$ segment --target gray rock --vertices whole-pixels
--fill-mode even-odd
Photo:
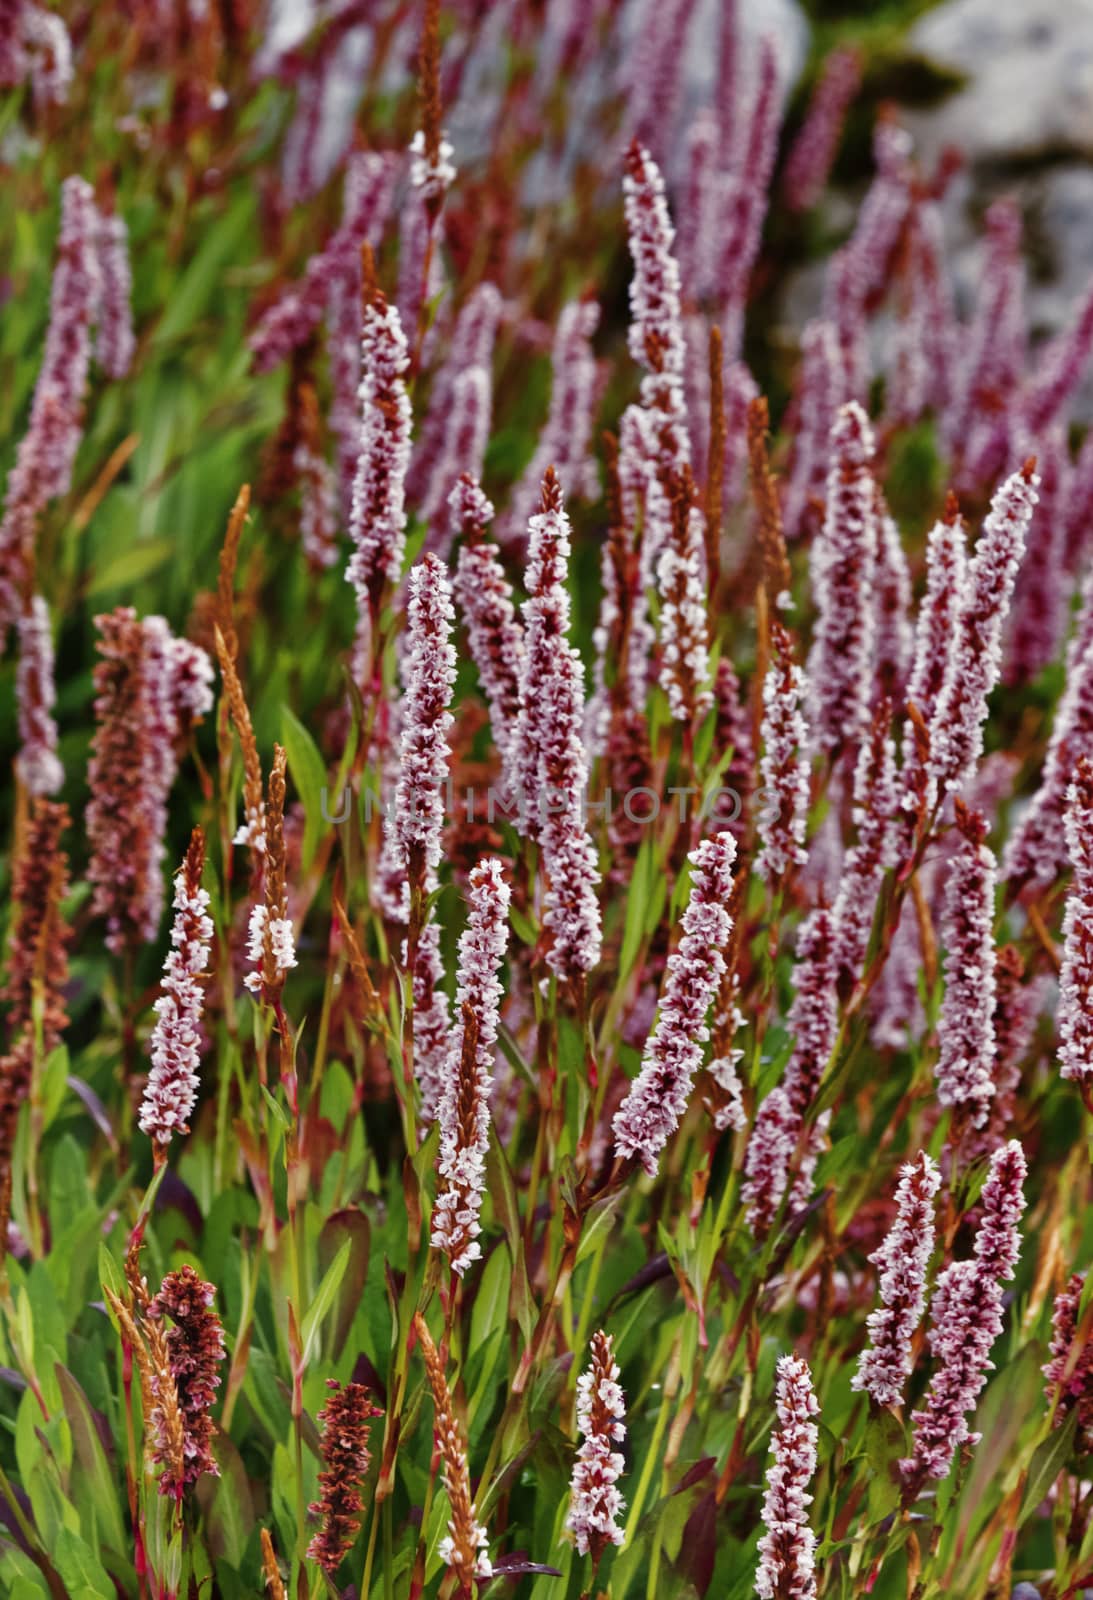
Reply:
[[[1093,153],[1093,0],[1051,0],[1051,5],[1031,5],[1028,0],[950,0],[925,14],[909,35],[909,49],[938,66],[966,76],[969,83],[936,109],[907,118],[922,152],[931,157],[946,143],[957,144],[971,161],[985,163]]]
[[[1013,1589],[1010,1600],[1041,1600],[1040,1591],[1032,1584],[1021,1582]]]

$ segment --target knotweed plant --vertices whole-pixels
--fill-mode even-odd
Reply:
[[[980,109],[1002,47],[961,75],[928,54],[971,4],[795,7],[643,0],[136,3],[0,0],[0,730],[8,774],[0,821],[0,1594],[85,1600],[324,1600],[865,1600],[1069,1600],[1093,1589],[1093,1163],[1093,286],[1074,282],[1089,217],[1069,144],[1081,135],[1081,82],[1049,82],[1053,18],[1020,34],[1020,118]],[[1070,8],[1068,63],[1085,51],[1081,7]],[[941,123],[971,139],[964,168]]]

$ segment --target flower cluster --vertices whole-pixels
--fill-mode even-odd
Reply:
[[[483,860],[471,871],[468,890],[470,909],[468,925],[461,936],[456,1005],[460,1015],[448,1059],[438,1112],[440,1143],[437,1166],[439,1185],[432,1221],[431,1244],[446,1251],[453,1271],[461,1276],[480,1255],[478,1218],[484,1187],[493,1060],[502,987],[497,975],[507,940],[506,916],[511,895],[498,860]]]
[[[1093,1084],[1093,1014],[1090,1007],[1093,994],[1093,762],[1084,756],[1079,762],[1067,795],[1065,838],[1075,872],[1064,914],[1064,953],[1060,979],[1059,1023],[1061,1075],[1077,1083],[1085,1095]]]
[[[893,821],[896,805],[895,747],[890,733],[892,709],[889,700],[883,700],[876,711],[868,738],[862,741],[854,776],[853,813],[858,838],[845,857],[834,907],[838,946],[837,966],[852,981],[858,977],[865,956],[884,871],[893,864]]]
[[[683,1117],[708,1034],[705,1020],[725,970],[724,951],[733,928],[727,907],[732,891],[732,869],[737,849],[731,833],[724,832],[701,843],[689,857],[693,870],[690,897],[682,918],[682,937],[678,948],[670,958],[656,1027],[646,1045],[641,1070],[613,1120],[616,1155],[623,1160],[637,1157],[650,1175],[656,1174],[662,1150]]]
[[[755,870],[768,881],[775,882],[808,858],[804,847],[810,791],[810,769],[808,755],[808,730],[802,706],[806,691],[802,673],[793,659],[791,635],[776,617],[770,624],[770,661],[763,685],[762,756],[759,764],[764,800],[755,824],[761,845]]]
[[[794,1046],[780,1086],[763,1101],[748,1143],[745,1161],[746,1180],[742,1192],[751,1231],[760,1238],[770,1227],[785,1195],[795,1154],[800,1158],[789,1201],[796,1206],[807,1201],[827,1113],[805,1134],[805,1120],[836,1042],[838,1030],[837,971],[837,927],[832,910],[822,905],[810,913],[799,929],[794,974],[795,996],[787,1019]]]
[[[879,1285],[881,1306],[866,1319],[872,1346],[862,1354],[851,1382],[852,1388],[866,1391],[876,1406],[899,1405],[913,1365],[912,1341],[923,1316],[926,1296],[926,1276],[934,1244],[934,1200],[941,1182],[939,1170],[927,1152],[921,1152],[914,1162],[904,1165],[896,1192],[897,1216],[882,1245],[869,1258],[880,1271]]]
[[[327,1379],[328,1399],[317,1415],[322,1427],[320,1450],[324,1466],[319,1475],[322,1499],[308,1508],[323,1519],[321,1528],[311,1541],[306,1554],[333,1577],[352,1544],[360,1525],[363,1502],[360,1490],[371,1461],[368,1445],[370,1420],[380,1414],[364,1385],[353,1382],[343,1385],[333,1379]]]
[[[995,949],[993,935],[995,858],[984,842],[986,829],[983,817],[958,806],[957,813],[961,842],[949,868],[942,929],[945,948],[945,989],[938,1026],[940,1048],[936,1071],[938,1100],[943,1106],[955,1108],[977,1126],[985,1121],[995,1088],[994,1067]]]
[[[215,1293],[213,1285],[204,1281],[190,1265],[169,1272],[147,1310],[148,1319],[169,1318],[173,1324],[166,1334],[167,1354],[183,1424],[183,1462],[180,1476],[176,1473],[170,1460],[160,1482],[160,1493],[181,1499],[185,1489],[193,1485],[203,1473],[219,1476],[219,1467],[211,1449],[213,1425],[210,1413],[221,1380],[220,1370],[225,1354],[224,1334],[219,1315],[213,1308]]]
[[[114,380],[128,376],[135,351],[135,340],[132,317],[132,280],[129,255],[129,234],[124,218],[116,213],[99,216],[96,242],[98,267],[101,284],[101,298],[96,339],[96,357],[103,371]]]
[[[166,961],[161,995],[155,1005],[157,1019],[148,1048],[152,1064],[139,1118],[140,1129],[160,1147],[166,1147],[175,1132],[186,1133],[199,1086],[203,997],[201,978],[206,969],[214,927],[208,913],[210,895],[200,886],[205,856],[205,840],[200,828],[195,830],[185,859],[175,881],[172,947]]]
[[[953,1262],[940,1276],[931,1301],[929,1345],[936,1365],[923,1405],[913,1416],[914,1432],[912,1456],[900,1463],[910,1492],[914,1494],[926,1478],[944,1479],[960,1444],[978,1439],[968,1431],[966,1416],[973,1408],[991,1367],[990,1351],[1002,1328],[1003,1284],[1012,1277],[1020,1251],[1019,1221],[1024,1208],[1023,1183],[1028,1169],[1020,1144],[1013,1141],[995,1151],[981,1198],[982,1213],[971,1258]]]
[[[520,684],[520,711],[514,736],[513,763],[523,828],[540,841],[548,882],[544,923],[553,935],[547,961],[560,978],[575,982],[596,965],[601,947],[600,911],[595,893],[600,874],[584,815],[587,762],[583,744],[584,675],[579,653],[568,643],[570,600],[566,585],[570,547],[569,524],[556,474],[549,468],[543,480],[540,512],[531,520],[526,581],[528,598],[523,605],[525,648]]]
[[[852,47],[841,47],[828,54],[808,108],[805,119],[786,160],[783,182],[787,204],[795,211],[806,211],[816,203],[825,186],[838,145],[847,112],[860,84],[863,64],[860,52]]]
[[[784,1355],[777,1363],[776,1394],[777,1425],[772,1438],[773,1462],[768,1470],[762,1517],[765,1531],[759,1543],[760,1560],[756,1575],[756,1591],[763,1600],[814,1600],[816,1589],[814,1552],[816,1540],[808,1521],[807,1508],[812,1498],[807,1489],[816,1470],[818,1430],[812,1419],[819,1413],[807,1364],[795,1355]]]
[[[477,1522],[471,1497],[465,1440],[454,1414],[451,1394],[445,1375],[443,1362],[420,1311],[414,1318],[414,1328],[421,1344],[435,1411],[434,1429],[437,1449],[442,1462],[444,1484],[451,1510],[448,1532],[439,1545],[440,1557],[456,1575],[459,1584],[468,1593],[474,1578],[484,1579],[492,1576],[493,1569],[487,1553],[488,1537],[485,1529]]]
[[[380,289],[373,289],[365,309],[361,338],[362,368],[358,461],[353,490],[350,532],[355,547],[347,568],[347,578],[356,591],[359,608],[366,614],[375,604],[385,583],[397,583],[401,575],[405,544],[405,479],[410,453],[411,410],[404,379],[409,367],[409,354],[397,308],[388,305]]]
[[[600,308],[593,300],[579,300],[566,303],[558,317],[551,354],[552,384],[549,413],[530,462],[513,491],[510,508],[501,535],[505,539],[521,531],[536,508],[542,477],[551,465],[574,494],[589,493],[596,482],[589,451],[597,392],[597,366],[590,344],[599,324]]]
[[[57,754],[57,730],[53,715],[55,699],[54,676],[54,654],[48,606],[41,596],[34,595],[18,619],[19,658],[16,690],[18,707],[20,750],[15,763],[15,772],[30,795],[56,794],[64,782],[64,772]]]
[[[9,1177],[17,1114],[29,1087],[35,1048],[35,1001],[40,992],[41,1044],[46,1055],[59,1044],[68,1020],[65,993],[68,976],[67,948],[70,935],[61,917],[60,906],[68,892],[67,857],[60,847],[60,838],[70,822],[66,806],[40,798],[34,805],[22,849],[15,860],[11,888],[13,908],[8,957],[8,977],[0,994],[8,1003],[9,1050],[0,1058],[0,1196]]]
[[[515,787],[515,775],[512,769],[514,735],[519,714],[521,678],[524,654],[523,631],[512,602],[512,587],[505,574],[496,545],[482,537],[493,514],[492,505],[472,478],[462,476],[452,491],[449,502],[454,527],[462,536],[453,588],[455,597],[466,623],[469,649],[488,703],[494,743],[502,762],[502,774],[507,788]]]
[[[192,717],[211,710],[211,665],[202,650],[171,635],[161,617],[139,620],[131,608],[122,607],[98,618],[100,664],[95,668],[96,726],[88,777],[91,794],[85,819],[93,853],[87,874],[94,888],[92,910],[107,920],[107,945],[119,953],[129,941],[152,939],[156,936],[163,905],[162,867],[167,799],[177,771],[179,742]]]
[[[1055,1426],[1060,1425],[1071,1411],[1077,1411],[1082,1450],[1086,1452],[1093,1448],[1093,1350],[1087,1333],[1079,1340],[1081,1300],[1085,1281],[1085,1274],[1074,1274],[1055,1298],[1052,1321],[1051,1360],[1041,1369],[1046,1379],[1046,1395],[1050,1403],[1056,1403]]]
[[[820,750],[831,751],[856,743],[868,726],[875,626],[873,590],[877,553],[875,490],[871,471],[874,449],[872,429],[863,409],[854,401],[841,408],[832,429],[826,517],[812,552],[811,570],[818,615],[808,670],[811,732]]]
[[[1000,669],[1002,632],[1037,495],[1037,479],[1031,461],[1004,482],[995,495],[966,573],[955,633],[930,726],[928,769],[930,801],[934,805],[946,790],[958,791],[969,779],[982,752],[988,695],[997,683]]]
[[[407,604],[407,651],[404,664],[406,691],[403,703],[398,775],[393,813],[387,825],[411,884],[420,890],[432,887],[441,852],[441,835],[444,819],[443,792],[450,756],[447,736],[453,720],[449,707],[457,660],[451,638],[454,615],[450,586],[443,565],[436,555],[428,552],[409,574]]]
[[[625,1466],[623,1455],[615,1448],[625,1437],[625,1399],[618,1381],[621,1372],[614,1358],[613,1338],[601,1330],[592,1335],[589,1367],[577,1378],[577,1421],[582,1438],[573,1467],[566,1526],[573,1532],[578,1553],[591,1556],[596,1564],[608,1544],[621,1544],[624,1533],[617,1520],[625,1505],[617,1484]]]

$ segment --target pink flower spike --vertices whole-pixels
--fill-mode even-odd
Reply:
[[[816,204],[827,182],[837,151],[847,112],[860,86],[862,73],[862,57],[859,49],[844,46],[831,51],[827,57],[811,98],[805,119],[786,160],[783,180],[786,203],[792,211],[806,211]]]
[[[1074,873],[1064,915],[1064,951],[1060,980],[1059,1024],[1061,1076],[1076,1083],[1087,1098],[1093,1083],[1093,762],[1083,754],[1067,792],[1065,818],[1065,838]]]
[[[619,1384],[620,1370],[614,1358],[613,1338],[601,1330],[591,1336],[590,1365],[577,1380],[576,1419],[582,1438],[573,1466],[566,1526],[574,1535],[577,1551],[582,1556],[590,1554],[597,1565],[606,1547],[623,1543],[624,1532],[617,1520],[626,1505],[616,1485],[626,1465],[622,1454],[615,1448],[625,1437],[625,1397]]]
[[[783,524],[786,538],[790,540],[800,537],[820,521],[825,493],[831,431],[838,407],[846,397],[845,373],[835,325],[825,319],[808,322],[801,335],[801,355],[793,404],[796,420],[790,469],[784,488]]]
[[[819,750],[829,753],[860,740],[868,728],[875,633],[874,593],[877,553],[875,490],[871,469],[874,451],[873,433],[863,409],[854,401],[839,410],[831,435],[831,451],[826,512],[823,529],[812,551],[812,580],[819,614],[808,664],[810,695],[810,730]]]
[[[595,468],[588,453],[598,390],[596,361],[590,343],[599,323],[600,309],[594,301],[580,300],[567,303],[560,312],[551,354],[551,396],[548,418],[540,435],[531,461],[513,491],[510,510],[499,534],[502,544],[522,530],[536,509],[542,477],[548,467],[553,465],[563,483],[572,484],[574,494],[587,496],[595,491]]]
[[[993,930],[996,860],[984,842],[987,827],[982,816],[957,805],[957,823],[962,839],[949,869],[942,926],[945,951],[945,990],[938,1023],[939,1049],[936,1077],[939,1102],[982,1126],[995,1092],[994,1071],[995,948]]]
[[[981,1198],[982,1212],[972,1258],[953,1262],[940,1276],[930,1306],[932,1327],[928,1339],[936,1367],[922,1406],[913,1416],[914,1432],[912,1456],[900,1462],[909,1498],[917,1496],[926,1480],[946,1478],[958,1447],[979,1442],[967,1427],[966,1417],[973,1409],[991,1368],[990,1351],[1003,1327],[1003,1284],[1013,1276],[1020,1250],[1019,1221],[1025,1206],[1023,1184],[1028,1170],[1020,1143],[1013,1141],[995,1151]]]
[[[100,366],[111,378],[122,379],[129,373],[135,348],[131,306],[132,288],[128,232],[124,219],[116,213],[99,216],[96,244],[102,296],[96,351]]]
[[[808,728],[801,705],[807,690],[802,673],[793,660],[791,638],[783,624],[775,617],[770,624],[770,659],[763,688],[763,715],[761,725],[762,755],[760,769],[763,803],[756,824],[760,847],[755,870],[770,883],[781,879],[796,865],[803,865],[808,856],[804,848],[810,795],[810,766],[808,752]]]
[[[934,1199],[940,1186],[940,1171],[928,1153],[922,1151],[913,1163],[904,1164],[896,1192],[897,1216],[882,1245],[869,1258],[880,1271],[880,1307],[866,1319],[872,1346],[862,1353],[850,1387],[867,1393],[877,1407],[902,1404],[904,1387],[913,1367],[913,1338],[921,1321],[926,1301],[926,1276],[935,1242]]]
[[[1037,496],[1038,479],[1031,460],[997,489],[970,562],[946,673],[930,725],[930,748],[927,771],[930,810],[946,791],[958,791],[971,777],[982,751],[988,697],[998,680],[1001,663],[1001,637]]]
[[[488,703],[494,743],[501,758],[503,783],[508,791],[515,789],[514,740],[520,705],[520,684],[524,658],[523,628],[516,616],[512,598],[512,587],[504,572],[496,545],[481,536],[494,511],[492,505],[470,477],[464,474],[457,483],[449,499],[454,533],[462,533],[453,592],[466,624],[469,649]]]
[[[441,836],[444,819],[444,787],[448,778],[450,753],[447,735],[454,719],[449,708],[456,674],[456,653],[451,641],[454,613],[450,587],[443,565],[435,554],[427,554],[411,570],[408,581],[407,616],[406,692],[403,705],[398,776],[392,816],[385,817],[385,832],[391,836],[410,880],[431,893],[441,855]]]
[[[409,354],[397,308],[388,305],[381,291],[375,290],[365,310],[362,334],[362,361],[360,442],[349,531],[355,547],[347,569],[347,580],[354,586],[362,612],[374,604],[385,583],[396,584],[400,580],[405,548],[405,480],[410,448],[411,410],[404,379],[409,368]]]
[[[211,896],[200,886],[206,845],[201,830],[195,830],[187,855],[175,881],[172,946],[166,961],[160,998],[154,1003],[157,1017],[149,1048],[152,1067],[144,1093],[139,1120],[140,1129],[161,1147],[166,1147],[175,1133],[186,1134],[199,1087],[203,1001],[202,977],[206,970],[214,929],[208,911]]]
[[[498,860],[482,860],[471,872],[468,885],[469,923],[461,936],[456,1003],[458,1017],[447,1061],[438,1110],[440,1141],[437,1166],[439,1186],[431,1224],[431,1245],[446,1252],[453,1272],[462,1277],[473,1261],[481,1257],[479,1216],[485,1184],[485,1167],[489,1130],[489,1108],[502,986],[498,976],[507,940],[507,914],[511,893]]]
[[[772,1439],[772,1462],[768,1470],[762,1517],[765,1532],[759,1542],[759,1561],[755,1586],[761,1600],[814,1600],[817,1592],[815,1573],[815,1536],[809,1524],[807,1508],[813,1498],[808,1490],[817,1468],[818,1428],[812,1419],[819,1414],[807,1363],[794,1355],[783,1355],[777,1362],[776,1395],[777,1424]]]
[[[1025,554],[1016,577],[1003,674],[1006,685],[1024,684],[1032,680],[1058,653],[1067,620],[1072,580],[1067,570],[1067,504],[1071,467],[1065,431],[1058,423],[1045,430],[1039,441],[1040,496],[1029,525]]]
[[[727,830],[701,843],[688,857],[693,869],[689,902],[682,916],[682,935],[677,950],[670,956],[656,1026],[644,1049],[642,1068],[613,1120],[616,1156],[623,1161],[637,1156],[650,1177],[656,1174],[663,1149],[685,1114],[695,1074],[701,1063],[703,1046],[710,1036],[705,1020],[726,969],[724,955],[733,926],[728,909],[737,845]]]
[[[56,794],[62,786],[64,774],[57,752],[58,737],[55,721],[54,652],[48,606],[42,597],[35,595],[19,617],[18,628],[19,655],[16,687],[20,749],[15,761],[15,772],[30,795]]]
[[[834,907],[838,968],[852,984],[859,978],[869,942],[877,901],[886,869],[895,864],[893,825],[896,808],[895,748],[891,735],[892,704],[886,699],[877,707],[869,737],[862,742],[854,775],[854,819],[858,838],[845,857]]]
[[[528,598],[523,605],[525,652],[520,684],[520,709],[512,746],[512,770],[516,779],[521,828],[540,841],[546,883],[544,923],[553,936],[546,962],[564,980],[577,983],[599,960],[602,935],[596,888],[600,874],[584,811],[588,763],[583,745],[584,673],[579,653],[569,644],[570,598],[566,585],[570,548],[570,530],[557,477],[549,468],[543,480],[541,512],[531,519],[526,584]]]

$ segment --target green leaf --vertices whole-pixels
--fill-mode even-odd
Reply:
[[[49,1547],[50,1560],[64,1581],[70,1600],[115,1600],[116,1590],[112,1581],[85,1541],[68,1527],[62,1525]]]
[[[77,1380],[63,1365],[57,1363],[54,1369],[62,1395],[65,1414],[72,1434],[74,1456],[70,1490],[81,1517],[81,1528],[90,1535],[92,1527],[109,1549],[122,1556],[128,1552],[128,1541],[116,1492],[116,1476],[103,1448],[90,1403]]]
[[[329,1355],[336,1360],[340,1357],[350,1333],[367,1279],[371,1236],[371,1228],[368,1218],[359,1209],[347,1209],[333,1213],[325,1222],[318,1238],[318,1257],[321,1268],[328,1269],[337,1258],[337,1250],[348,1244],[349,1254],[345,1273],[336,1295],[331,1332]]]
[[[281,710],[281,734],[290,770],[304,807],[305,825],[302,847],[302,859],[305,870],[310,866],[320,840],[330,825],[323,813],[325,808],[328,814],[337,808],[337,797],[330,796],[327,768],[309,732],[286,705]]]
[[[315,1298],[304,1319],[301,1331],[302,1351],[302,1366],[305,1371],[314,1351],[322,1321],[333,1303],[349,1264],[352,1241],[348,1237],[338,1251],[322,1280]]]
[[[1065,1467],[1073,1451],[1075,1435],[1078,1423],[1077,1409],[1071,1411],[1064,1425],[1055,1429],[1036,1449],[1030,1462],[1018,1525],[1023,1524],[1047,1496],[1052,1486]]]
[[[176,547],[176,541],[170,538],[159,538],[140,541],[122,550],[118,555],[104,565],[91,577],[85,592],[86,600],[95,600],[107,593],[130,590],[137,583],[162,567],[171,559]]]

